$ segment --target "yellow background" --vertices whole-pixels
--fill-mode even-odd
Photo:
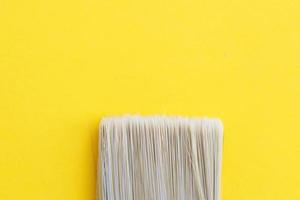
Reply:
[[[300,65],[300,2],[295,0],[153,0],[149,1],[137,0],[0,0],[0,200],[95,200],[96,194],[97,131],[99,120],[104,116],[128,113],[153,114],[216,116],[223,120],[225,128],[225,139],[222,191],[223,200],[293,200],[300,199]]]

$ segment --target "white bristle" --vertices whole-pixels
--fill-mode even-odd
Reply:
[[[220,200],[220,191],[223,133],[223,128],[221,122],[216,119],[172,117],[162,117],[158,116],[152,117],[126,116],[124,117],[115,117],[103,119],[100,126],[100,139],[98,177],[98,192],[99,200],[197,200]]]

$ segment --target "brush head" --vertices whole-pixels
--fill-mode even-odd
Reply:
[[[105,118],[101,121],[100,130],[98,178],[98,183],[99,199],[108,200],[138,199],[149,200],[157,199],[168,200],[180,200],[184,199],[191,200],[195,199],[212,200],[220,200],[220,194],[221,168],[222,156],[223,134],[223,127],[221,121],[217,119],[199,118],[172,117],[158,116],[149,117],[131,116],[125,116],[123,117],[115,117]]]

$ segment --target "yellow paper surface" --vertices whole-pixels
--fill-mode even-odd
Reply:
[[[99,121],[103,116],[131,113],[220,117],[224,121],[225,133],[222,192],[223,200],[300,200],[299,186],[300,182],[300,55],[300,2],[293,0],[229,0],[175,0],[171,1],[157,0],[148,1],[134,0],[28,0],[0,0],[0,196],[0,200],[94,200],[96,196],[97,130]]]

